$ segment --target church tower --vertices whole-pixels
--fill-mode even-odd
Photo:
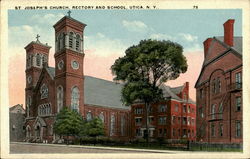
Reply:
[[[66,15],[61,19],[53,26],[55,30],[55,56],[54,54],[55,60],[55,87],[56,109],[58,113],[64,106],[66,106],[83,114],[84,97],[83,90],[84,85],[83,62],[84,58],[83,45],[83,36],[84,36],[83,32],[86,25],[74,19],[70,15],[70,10],[67,17]]]
[[[34,112],[32,110],[32,105],[33,91],[36,85],[43,67],[43,66],[48,64],[49,51],[51,47],[46,44],[42,44],[39,40],[39,35],[36,36],[37,40],[35,41],[30,42],[25,48],[26,52],[26,71],[25,69],[26,77],[26,86],[25,91],[26,109],[27,117],[34,116]]]

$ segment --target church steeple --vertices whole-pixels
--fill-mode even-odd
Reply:
[[[56,97],[56,104],[58,112],[65,106],[83,113],[83,83],[84,79],[83,74],[83,62],[84,58],[83,45],[83,40],[85,24],[76,20],[71,17],[71,11],[69,11],[67,16],[65,16],[60,20],[53,26],[55,30],[55,66],[56,64],[55,75]]]
[[[40,37],[37,33],[36,39],[38,40],[30,42],[25,48],[26,52],[26,71],[25,69],[26,77],[26,85],[25,92],[26,102],[26,106],[27,116],[34,115],[32,112],[30,108],[32,104],[33,90],[36,85],[43,67],[45,63],[48,63],[49,58],[49,51],[51,47],[46,44],[41,43],[39,40],[39,36]]]

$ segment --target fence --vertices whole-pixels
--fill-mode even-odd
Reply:
[[[207,143],[193,142],[189,142],[188,150],[199,151],[242,151],[243,149],[243,145],[239,143]]]

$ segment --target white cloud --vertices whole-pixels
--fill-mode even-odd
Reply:
[[[137,20],[131,21],[123,20],[122,23],[122,25],[130,31],[135,32],[143,32],[147,30],[148,28],[148,26],[144,23],[141,21],[135,21]]]
[[[179,33],[179,36],[185,40],[189,42],[193,42],[198,40],[198,37],[197,36],[193,36],[193,35],[186,33],[188,34],[184,33]]]
[[[97,33],[96,35],[85,37],[85,42],[84,46],[86,46],[85,49],[90,51],[91,49],[91,53],[95,54],[95,55],[107,57],[106,56],[117,54],[115,55],[123,55],[125,50],[128,47],[119,39],[111,39],[106,36],[105,35],[101,33]]]
[[[25,52],[24,47],[28,45],[31,41],[36,41],[36,35],[39,34],[40,36],[40,42],[44,43],[48,43],[48,45],[52,46],[51,52],[53,52],[54,44],[54,39],[53,28],[45,30],[40,26],[36,25],[30,26],[32,25],[21,25],[19,26],[13,26],[8,28],[8,36],[9,54],[10,57],[19,54],[24,54]]]
[[[53,24],[63,17],[64,16],[65,16],[64,14],[60,13],[56,14],[47,14],[43,15],[37,14],[32,16],[31,19],[33,21],[37,21],[35,22],[48,24],[50,25]]]
[[[184,47],[184,50],[185,52],[198,51],[202,50],[201,44],[199,44],[198,39],[198,37],[187,33],[179,33],[174,36],[173,36],[166,34],[158,33],[154,33],[150,35],[151,40],[152,39],[161,40],[168,40],[179,43],[180,44]]]
[[[155,34],[151,34],[150,37],[152,39],[161,40],[165,39],[163,40],[174,40],[175,38],[169,35],[160,33],[153,33]]]

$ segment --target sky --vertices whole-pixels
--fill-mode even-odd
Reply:
[[[196,100],[194,86],[200,72],[203,61],[203,43],[208,37],[221,36],[224,34],[223,23],[230,19],[235,19],[234,32],[234,36],[242,36],[242,13],[240,9],[228,10],[208,10],[71,10],[71,17],[88,25],[84,31],[84,48],[85,52],[84,67],[84,74],[108,80],[113,80],[110,67],[118,57],[123,57],[126,49],[131,46],[138,44],[140,40],[146,39],[169,40],[176,42],[183,46],[184,50],[183,54],[187,57],[188,68],[187,72],[180,75],[180,77],[173,81],[169,81],[165,84],[173,87],[183,85],[187,80],[190,84],[190,99]],[[25,104],[25,63],[26,53],[24,47],[29,43],[36,40],[36,34],[40,35],[39,42],[46,43],[52,47],[50,51],[49,61],[49,65],[54,67],[54,45],[55,41],[53,25],[64,16],[67,15],[67,10],[8,10],[8,40],[9,72],[9,98],[10,106],[17,104]]]

